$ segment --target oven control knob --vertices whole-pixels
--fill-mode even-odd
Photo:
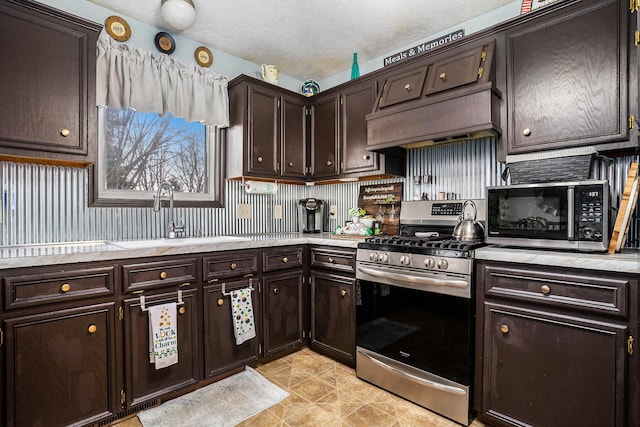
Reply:
[[[411,262],[411,258],[407,255],[402,255],[400,258],[400,263],[403,265],[410,265]]]
[[[369,256],[370,260],[375,262],[376,261],[378,260],[378,253],[374,252],[371,252]]]
[[[382,263],[387,263],[389,260],[389,255],[386,253],[381,253],[379,256],[378,260]]]
[[[424,263],[427,268],[434,268],[435,266],[435,261],[433,258],[429,257],[426,257]]]
[[[440,259],[437,263],[437,268],[440,269],[444,270],[448,268],[448,262],[444,259]]]

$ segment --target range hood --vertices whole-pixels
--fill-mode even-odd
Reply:
[[[366,116],[368,138],[367,149],[375,151],[389,151],[398,147],[413,148],[467,139],[501,135],[502,131],[499,123],[502,94],[495,86],[492,79],[494,42],[454,54],[387,79],[372,113]]]

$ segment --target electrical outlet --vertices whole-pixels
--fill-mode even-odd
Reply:
[[[337,205],[330,205],[329,210],[329,218],[334,220],[337,219]]]
[[[252,204],[240,203],[238,204],[237,205],[237,218],[240,219],[251,219],[252,217]]]
[[[283,214],[282,205],[278,204],[276,205],[274,205],[274,218],[279,220],[283,219]]]

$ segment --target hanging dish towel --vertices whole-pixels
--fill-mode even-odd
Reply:
[[[155,364],[155,368],[160,369],[178,363],[177,313],[175,302],[166,304],[152,306],[148,308],[149,324],[149,353],[150,363]]]
[[[251,297],[251,288],[242,288],[231,292],[231,300],[232,314],[234,329],[234,333],[236,340],[236,344],[239,345],[256,336],[255,331],[255,327],[254,316]]]

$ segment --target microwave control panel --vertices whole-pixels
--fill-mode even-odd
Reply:
[[[577,231],[577,240],[584,241],[597,241],[602,242],[605,233],[604,226],[608,221],[605,220],[607,215],[605,201],[608,196],[604,194],[604,189],[602,185],[587,185],[585,186],[580,186],[576,188],[576,207],[575,215]]]

